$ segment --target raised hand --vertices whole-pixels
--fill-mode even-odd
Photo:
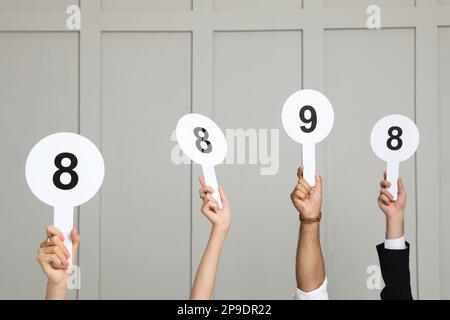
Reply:
[[[200,197],[203,201],[201,211],[208,219],[212,224],[213,228],[221,231],[228,232],[230,227],[231,217],[230,209],[228,200],[221,186],[219,185],[218,189],[222,202],[222,207],[220,210],[219,207],[218,202],[214,199],[213,194],[214,191],[211,187],[207,186],[203,177],[198,177],[202,187],[199,191]]]
[[[320,215],[322,204],[322,179],[318,172],[315,175],[315,186],[311,187],[308,183],[303,177],[303,172],[304,168],[302,166],[298,168],[297,175],[299,179],[297,184],[295,188],[291,194],[291,199],[295,207],[303,218],[312,219],[316,218]]]
[[[64,299],[67,292],[67,283],[69,275],[68,265],[68,258],[72,255],[72,261],[76,261],[77,254],[80,238],[77,230],[72,230],[71,235],[72,243],[71,254],[64,244],[64,236],[56,227],[49,225],[46,229],[47,239],[41,243],[37,256],[37,260],[48,279],[46,299]]]
[[[380,208],[384,214],[386,218],[386,222],[387,226],[386,231],[386,239],[396,239],[402,237],[404,234],[404,212],[406,205],[407,196],[403,182],[401,178],[398,179],[398,196],[395,202],[393,196],[388,190],[392,183],[386,180],[386,172],[384,172],[384,179],[380,183],[380,193],[378,199],[378,204]]]

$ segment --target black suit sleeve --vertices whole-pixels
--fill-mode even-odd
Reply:
[[[381,300],[413,300],[412,296],[410,282],[409,257],[410,248],[408,242],[406,243],[407,248],[403,250],[389,250],[384,248],[384,243],[378,245],[377,248],[382,276],[385,283],[385,288],[380,292]]]

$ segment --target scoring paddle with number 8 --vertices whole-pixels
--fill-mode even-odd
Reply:
[[[394,201],[398,198],[398,180],[400,167],[400,163],[411,157],[416,151],[418,147],[420,139],[418,128],[412,120],[402,115],[395,114],[386,116],[379,120],[374,126],[371,133],[371,145],[374,152],[379,158],[387,162],[387,180],[392,184],[388,191],[392,194]]]
[[[218,185],[214,167],[222,162],[225,158],[227,149],[225,136],[217,124],[210,119],[202,115],[190,113],[180,118],[177,124],[176,131],[176,135],[179,146],[188,157],[195,162],[201,165],[206,184],[214,189],[213,197],[216,199],[220,209],[222,206],[220,196],[218,190]]]
[[[63,233],[65,246],[71,251],[72,246],[70,233],[73,228],[73,216],[74,208],[84,203],[94,196],[102,184],[104,175],[104,163],[103,158],[97,147],[88,139],[78,134],[62,132],[50,135],[39,141],[32,149],[29,154],[25,165],[26,179],[31,190],[40,200],[54,208],[54,217],[53,224]],[[73,264],[70,256],[69,265]]]

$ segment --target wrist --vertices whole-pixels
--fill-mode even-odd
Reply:
[[[67,280],[65,276],[64,279],[55,281],[49,278],[47,282],[47,287],[55,288],[56,289],[65,288],[67,285]]]
[[[229,226],[225,225],[213,225],[211,230],[211,234],[213,235],[217,235],[226,236],[229,230]]]
[[[317,218],[322,215],[320,214],[322,213],[321,208],[316,208],[302,211],[301,208],[297,208],[297,209],[299,216],[299,220],[300,218],[313,219]]]
[[[393,214],[387,215],[389,214],[385,214],[386,216],[386,220],[389,222],[402,222],[404,219],[404,215],[403,211],[400,211]]]
[[[46,299],[49,300],[63,300],[66,298],[67,290],[68,290],[67,285],[67,280],[61,281],[53,281],[49,279],[47,283]]]
[[[320,221],[312,223],[305,223],[301,222],[300,225],[300,232],[303,233],[307,233],[318,232],[320,228]]]
[[[322,212],[320,211],[317,213],[316,213],[308,215],[304,215],[300,214],[299,217],[300,222],[303,224],[309,224],[318,223],[321,221],[322,217]]]
[[[403,215],[398,215],[400,216],[391,217],[387,217],[386,220],[386,239],[397,239],[403,236],[404,236],[404,222]]]

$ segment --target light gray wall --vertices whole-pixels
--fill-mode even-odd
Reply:
[[[190,89],[191,33],[108,33],[103,35],[102,50],[102,150],[108,170],[104,183],[101,202],[101,218],[100,231],[101,251],[100,285],[102,298],[184,298],[189,294],[190,252],[190,171],[188,166],[174,166],[170,160],[172,144],[169,140],[175,123],[183,115],[190,112]]]
[[[450,117],[450,27],[439,28],[439,55],[440,109],[440,140],[441,148],[439,168],[441,173],[440,182],[440,192],[441,208],[440,223],[441,227],[440,232],[440,250],[442,257],[442,263],[440,266],[440,274],[442,278],[443,285],[441,290],[443,297],[450,298],[450,276],[448,272],[450,269],[450,235],[448,231],[450,224],[450,200],[448,195],[450,194],[450,169],[448,164],[450,163],[450,140],[447,138],[450,137],[450,128],[448,124]]]
[[[449,131],[450,77],[450,0],[232,0],[82,0],[82,31],[67,31],[65,7],[78,1],[45,0],[0,0],[0,145],[2,152],[0,175],[5,182],[0,188],[0,298],[42,298],[45,280],[35,260],[38,243],[44,239],[44,226],[52,221],[52,209],[39,202],[29,191],[24,180],[24,160],[31,147],[43,136],[58,131],[76,131],[90,138],[100,147],[106,162],[106,176],[101,192],[74,215],[82,236],[79,261],[82,269],[82,286],[78,299],[138,298],[186,298],[209,232],[209,224],[200,214],[197,194],[199,166],[176,166],[169,160],[175,143],[170,138],[179,117],[191,111],[211,116],[224,129],[280,129],[280,169],[276,176],[261,176],[259,165],[221,165],[216,171],[232,202],[233,226],[226,243],[217,280],[216,298],[248,298],[289,299],[295,287],[294,261],[298,222],[289,198],[301,156],[300,147],[284,134],[279,116],[286,97],[300,88],[314,88],[325,92],[334,104],[336,119],[332,133],[317,149],[317,162],[325,180],[325,202],[322,238],[331,298],[379,299],[379,290],[367,290],[367,266],[379,264],[374,246],[384,239],[384,219],[376,205],[377,185],[385,165],[371,153],[368,133],[375,122],[386,113],[402,113],[416,120],[421,132],[421,145],[416,157],[401,165],[401,173],[406,182],[409,195],[405,234],[412,245],[411,258],[412,285],[415,298],[450,298],[449,212],[450,172],[447,165],[450,159]],[[366,30],[366,7],[372,3],[381,5],[383,30]]]
[[[33,146],[40,138],[52,133],[62,131],[78,131],[78,49],[78,35],[74,33],[22,32],[0,32],[0,147],[2,151],[0,174],[4,182],[0,188],[0,210],[1,214],[0,233],[1,247],[0,298],[16,298],[25,299],[43,296],[45,283],[35,259],[39,244],[46,238],[45,225],[51,223],[53,214],[50,208],[32,196],[26,184],[24,171],[26,157]]]
[[[289,195],[296,180],[295,169],[301,154],[299,146],[292,142],[280,130],[280,169],[277,175],[261,176],[259,165],[227,165],[217,168],[217,174],[232,200],[233,226],[226,244],[217,283],[216,298],[231,299],[250,299],[254,297],[264,299],[289,299],[295,287],[295,276],[293,269],[297,232],[297,217],[290,202]],[[302,31],[256,31],[254,32],[219,32],[214,34],[214,61],[213,114],[223,128],[239,128],[246,129],[257,128],[278,129],[280,125],[280,108],[288,96],[302,86]],[[194,266],[198,264],[208,232],[209,226],[198,211],[200,201],[196,200],[194,207]],[[259,146],[258,152],[263,152]]]
[[[384,218],[375,200],[385,166],[372,152],[369,142],[370,131],[375,120],[394,112],[415,119],[414,92],[414,29],[394,29],[374,32],[367,30],[337,30],[327,31],[325,35],[325,65],[326,91],[334,105],[336,116],[332,135],[326,140],[325,163],[327,190],[327,210],[329,214],[326,237],[327,249],[327,261],[330,286],[330,294],[345,298],[377,298],[379,293],[375,290],[369,291],[366,286],[367,266],[378,265],[378,256],[372,248],[374,243],[379,243],[383,240]],[[404,178],[410,200],[406,212],[406,238],[414,244],[416,239],[415,171],[414,159],[401,164],[400,174]],[[411,264],[412,290],[416,293],[416,259],[415,250],[411,250]],[[358,263],[348,263],[356,258]]]

